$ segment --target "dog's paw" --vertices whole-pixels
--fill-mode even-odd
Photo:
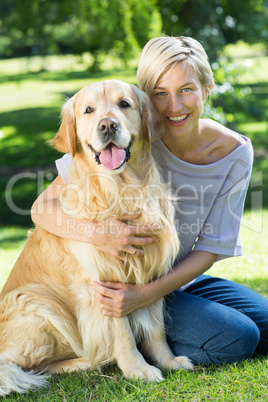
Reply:
[[[45,371],[50,373],[69,372],[81,370],[91,369],[92,368],[88,360],[83,358],[73,358],[75,359],[66,360],[50,363],[47,367]]]
[[[174,358],[169,361],[167,366],[165,367],[168,368],[177,370],[180,369],[186,369],[191,370],[195,367],[194,366],[188,357],[184,356],[179,356]]]
[[[82,359],[76,359],[76,362],[73,363],[71,367],[73,372],[74,371],[83,370],[92,369],[92,367],[90,363],[86,359],[80,358]]]
[[[126,375],[128,378],[137,379],[141,379],[150,382],[155,382],[153,381],[159,382],[163,380],[164,379],[160,370],[160,369],[157,368],[153,366],[148,365],[148,366],[135,369]]]

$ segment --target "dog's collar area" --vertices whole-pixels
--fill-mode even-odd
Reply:
[[[119,169],[122,165],[130,159],[131,155],[130,149],[133,143],[133,139],[131,139],[127,147],[124,149],[125,153],[125,157],[123,161],[119,166],[112,170],[114,170]],[[98,152],[95,150],[91,144],[88,144],[88,146],[92,151],[94,154],[95,161],[96,161],[98,165],[102,164],[101,159],[100,161],[100,156],[102,151]],[[107,149],[112,143],[109,143],[107,147],[105,148]]]

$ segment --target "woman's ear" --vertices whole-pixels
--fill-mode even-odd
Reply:
[[[61,114],[62,121],[58,132],[53,139],[48,142],[53,146],[59,151],[65,153],[70,153],[74,157],[76,150],[77,143],[76,126],[74,111],[74,107],[76,97],[75,95],[64,104]]]
[[[207,99],[211,94],[213,87],[213,85],[211,85],[206,87],[205,86],[204,97],[204,101],[208,100]]]

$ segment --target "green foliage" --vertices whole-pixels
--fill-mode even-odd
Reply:
[[[239,85],[238,82],[239,77],[244,76],[249,71],[253,70],[245,65],[239,65],[232,59],[223,53],[217,62],[212,63],[212,67],[214,75],[215,84],[211,98],[212,102],[207,104],[205,113],[207,117],[213,118],[223,124],[227,124],[235,129],[237,128],[237,115],[240,114],[247,115],[248,120],[264,118],[264,112],[261,107],[261,105],[256,104],[252,95],[252,89],[250,85]]]
[[[133,0],[78,0],[74,3],[69,0],[54,1],[27,0],[23,1],[17,0],[3,0],[3,4],[0,8],[1,13],[0,22],[0,55],[7,57],[36,54],[70,53],[75,54],[92,53],[95,59],[93,66],[96,71],[99,67],[99,51],[109,52],[113,50],[115,54],[124,60],[128,60],[152,35],[152,30],[161,31],[161,20],[154,0],[144,0],[140,2]]]
[[[241,39],[249,43],[263,42],[267,47],[268,31],[268,10],[266,0],[235,0],[165,0],[158,0],[158,3],[162,17],[163,29],[166,34],[172,34],[176,36],[182,35],[193,36],[204,44],[211,61],[215,61],[225,45],[229,43],[235,43]]]
[[[4,57],[11,57],[15,54],[21,56],[30,52],[33,54],[45,54],[51,51],[55,52],[57,49],[52,37],[52,27],[60,22],[62,14],[62,10],[61,1],[51,1],[29,0],[22,1],[18,0],[3,0],[0,8],[1,16],[0,32],[2,38],[0,42],[0,48]]]
[[[110,52],[114,51],[125,61],[146,43],[148,39],[160,35],[162,31],[169,35],[190,35],[204,43],[211,60],[216,60],[225,45],[229,43],[235,43],[241,38],[249,43],[262,42],[266,47],[268,36],[268,9],[265,0],[198,0],[145,0],[141,1],[131,0],[78,0],[74,2],[69,0],[2,0],[0,7],[0,56],[9,57],[38,54],[40,55],[62,53],[82,54],[86,52],[91,52],[95,59],[94,68],[99,67],[98,55],[100,51]]]

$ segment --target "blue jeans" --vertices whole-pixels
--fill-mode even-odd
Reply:
[[[260,352],[268,355],[268,300],[250,289],[234,282],[206,275],[202,275],[184,291],[177,290],[166,298],[166,330],[168,343],[175,355],[186,355],[196,364],[202,364],[209,365],[213,364],[237,362],[250,357],[255,352]]]

